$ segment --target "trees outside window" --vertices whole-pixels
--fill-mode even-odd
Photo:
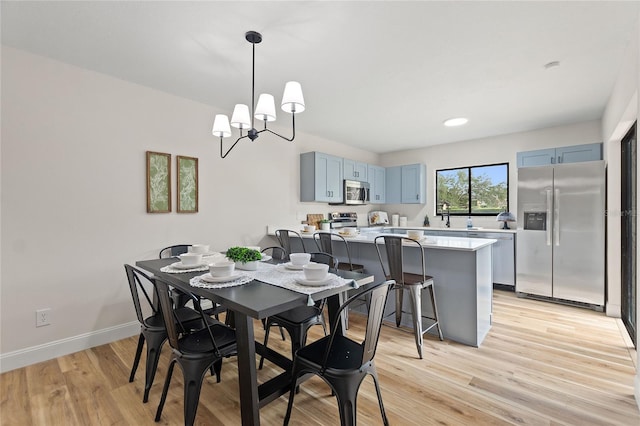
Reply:
[[[452,169],[436,170],[436,214],[442,214],[442,202],[448,202],[450,215],[464,215],[487,216],[496,215],[500,212],[508,210],[509,203],[508,196],[508,163],[501,163]]]

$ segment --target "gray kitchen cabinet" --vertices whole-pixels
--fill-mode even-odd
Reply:
[[[402,166],[402,180],[401,203],[406,204],[425,204],[426,172],[426,166],[423,164],[413,164]]]
[[[515,287],[515,235],[510,233],[501,233],[479,232],[468,231],[467,236],[471,238],[478,238],[495,239],[498,241],[492,245],[492,258],[493,280],[494,284],[501,284]]]
[[[384,204],[386,201],[386,172],[384,167],[377,166],[373,165],[368,165],[367,175],[368,177],[368,182],[370,186],[370,204]]]
[[[545,149],[539,150],[520,152],[517,153],[517,168],[530,167],[554,164],[569,163],[591,161],[597,161],[602,160],[602,143],[595,143],[591,144],[587,144]]]
[[[386,197],[386,204],[401,204],[401,189],[402,183],[401,176],[402,170],[401,166],[397,166],[393,167],[387,167],[385,175]]]
[[[320,202],[339,203],[343,201],[343,159],[339,157],[317,152],[308,152],[300,155],[300,202]]]
[[[347,179],[360,181],[367,182],[368,164],[360,162],[354,160],[344,159],[343,162],[343,173],[344,179]]]
[[[412,164],[402,166],[388,167],[386,170],[386,204],[424,204],[426,197],[426,166],[423,164]]]

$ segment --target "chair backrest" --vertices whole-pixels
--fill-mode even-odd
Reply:
[[[340,323],[339,319],[341,312],[358,299],[369,295],[369,304],[366,329],[364,339],[362,343],[363,349],[363,355],[360,366],[369,362],[374,358],[378,342],[384,314],[384,309],[390,288],[396,283],[392,280],[388,280],[350,297],[341,305],[334,318],[333,324],[335,324],[331,332],[330,341],[323,357],[322,365],[325,367],[332,347],[337,328]]]
[[[311,262],[320,263],[328,265],[330,269],[336,269],[339,263],[338,259],[334,256],[328,253],[322,252],[312,252],[311,255]]]
[[[183,332],[189,328],[181,324],[179,319],[175,313],[173,303],[170,296],[169,287],[165,282],[157,281],[156,286],[161,309],[164,319],[171,318],[174,320],[165,320],[165,325],[167,332],[168,340],[171,347],[178,352],[182,352],[179,343],[179,336],[178,329]],[[209,322],[201,306],[199,298],[190,292],[183,291],[193,302],[195,308],[199,313],[202,319],[202,323],[208,331],[215,352],[219,357],[220,353],[212,332],[209,326]]]
[[[274,247],[269,247],[262,249],[261,253],[266,253],[271,255],[273,259],[280,260],[286,260],[287,258],[287,254],[284,248],[276,246],[272,246]]]
[[[275,235],[279,241],[280,245],[286,252],[287,256],[292,253],[292,240],[297,240],[301,244],[302,252],[306,252],[304,245],[303,240],[299,233],[295,231],[284,229],[279,229],[275,231]]]
[[[144,297],[144,301],[146,298],[147,305],[155,316],[159,311],[159,307],[154,305],[153,292],[151,298],[143,283],[143,281],[151,284],[152,291],[156,292],[156,283],[155,278],[150,276],[138,269],[130,265],[126,264],[124,265],[137,317],[140,324],[144,325],[144,317],[143,308],[141,303],[140,292]]]
[[[345,238],[338,234],[334,234],[329,232],[323,232],[321,231],[314,233],[313,238],[319,250],[326,253],[333,254],[332,245],[335,240],[341,240],[345,247],[346,252],[350,270],[354,270],[348,242]]]
[[[400,284],[404,284],[404,263],[403,258],[405,245],[416,245],[420,252],[423,278],[426,276],[424,248],[418,241],[400,236],[390,235],[381,235],[374,238],[374,243],[383,272],[384,276],[393,280]],[[388,266],[388,273],[384,263],[380,248],[380,241],[383,240],[385,248]]]
[[[192,245],[182,244],[180,245],[174,245],[163,248],[159,253],[159,258],[163,258],[174,257],[184,253],[187,253],[189,248]]]

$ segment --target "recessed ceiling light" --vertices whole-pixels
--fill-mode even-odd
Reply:
[[[549,69],[552,68],[557,67],[561,64],[560,63],[559,61],[553,61],[546,63],[544,66],[545,69]]]
[[[468,119],[463,117],[460,117],[456,118],[451,118],[444,121],[443,124],[448,127],[460,126],[466,124],[468,121]]]

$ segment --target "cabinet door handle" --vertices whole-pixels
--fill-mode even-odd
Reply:
[[[563,162],[563,156],[558,156],[558,162],[557,160],[558,164],[559,164]]]
[[[416,194],[416,200],[419,200],[419,194]]]
[[[555,164],[555,157],[551,157],[551,164]]]

